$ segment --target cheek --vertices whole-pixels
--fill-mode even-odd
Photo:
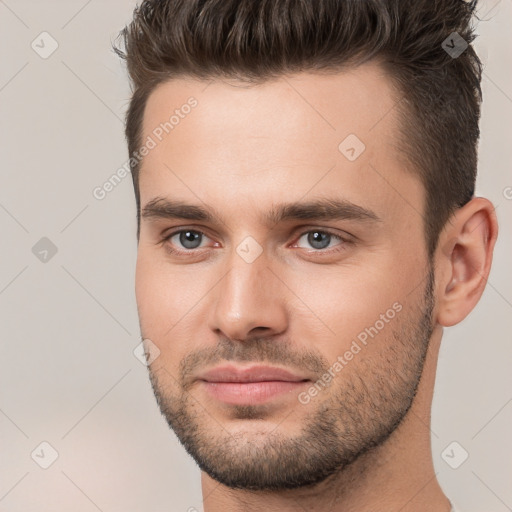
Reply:
[[[403,298],[406,294],[403,289],[404,285],[392,278],[390,269],[353,268],[339,268],[327,273],[312,273],[302,279],[297,289],[297,296],[306,306],[300,306],[302,313],[296,320],[303,325],[298,329],[309,338],[314,339],[319,337],[320,333],[325,333],[327,338],[322,337],[326,357],[331,360],[344,353],[359,335],[363,337],[366,330],[377,325],[378,335],[374,338],[383,340],[389,338],[392,329],[396,327],[396,320],[401,316],[397,310],[401,310]],[[384,346],[381,342],[374,350]],[[381,319],[382,314],[385,318]]]
[[[313,271],[302,275],[295,289],[298,297],[307,304],[311,304],[311,309],[318,311],[319,315],[338,320],[342,320],[347,317],[354,322],[362,321],[374,312],[387,307],[400,297],[402,285],[391,277],[392,273],[391,269],[380,266],[376,268],[355,265],[344,268],[340,267],[331,271]]]
[[[179,293],[175,290],[178,284],[166,268],[159,263],[158,259],[139,251],[136,267],[135,290],[138,313],[143,335],[160,345],[165,334],[179,320]]]
[[[179,298],[180,294],[176,292],[176,283],[169,271],[163,268],[154,258],[146,257],[143,252],[139,252],[136,265],[135,290],[141,335],[155,344],[159,351],[158,358],[152,363],[152,371],[156,373],[163,365],[176,379],[177,369],[173,369],[179,355],[175,353],[178,347],[168,341],[174,338],[180,325],[179,320],[183,315],[181,311]]]
[[[209,291],[208,281],[198,273],[187,270],[182,267],[169,265],[159,256],[139,252],[136,266],[135,287],[136,299],[140,323],[143,335],[151,339],[162,349],[173,340],[189,335],[184,333],[184,329],[191,330],[187,327],[194,318],[202,300]]]
[[[153,325],[154,316],[158,316],[160,311],[165,309],[167,305],[163,303],[163,291],[165,287],[163,280],[159,277],[161,274],[157,266],[151,263],[149,258],[145,258],[143,253],[139,250],[137,258],[135,280],[135,292],[138,312],[141,320],[144,326]]]

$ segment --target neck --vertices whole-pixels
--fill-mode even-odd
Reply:
[[[438,353],[443,329],[438,326],[432,336],[417,393],[411,407],[402,422],[385,442],[364,454],[344,469],[312,487],[281,491],[260,491],[256,492],[229,488],[220,484],[202,471],[201,480],[205,512],[221,512],[225,510],[245,512],[267,511],[294,512],[301,509],[318,512],[368,512],[377,510],[385,512],[449,512],[451,508],[449,501],[442,491],[434,471],[431,449],[430,412],[433,394]]]

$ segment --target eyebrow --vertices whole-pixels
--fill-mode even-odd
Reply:
[[[286,221],[295,220],[323,221],[330,220],[346,220],[375,223],[382,222],[381,218],[373,211],[343,199],[319,199],[311,201],[287,203],[273,206],[270,211],[264,214],[261,220],[263,224],[271,225]],[[184,219],[194,221],[214,222],[221,217],[214,209],[160,197],[155,197],[146,204],[142,210],[141,217],[146,220],[159,219]]]

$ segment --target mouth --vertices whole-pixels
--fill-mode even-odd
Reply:
[[[198,379],[204,387],[209,396],[226,404],[241,405],[261,404],[284,394],[291,394],[297,391],[311,381],[305,376],[295,374],[282,368],[263,366],[256,366],[245,368],[230,366],[224,366],[215,368],[201,375]]]

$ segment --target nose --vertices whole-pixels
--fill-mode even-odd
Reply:
[[[256,336],[272,336],[283,332],[287,329],[288,318],[284,294],[288,289],[272,270],[264,251],[254,262],[248,263],[234,251],[227,265],[226,273],[215,288],[216,292],[211,296],[214,302],[211,309],[210,328],[217,333],[234,340],[243,340]]]

